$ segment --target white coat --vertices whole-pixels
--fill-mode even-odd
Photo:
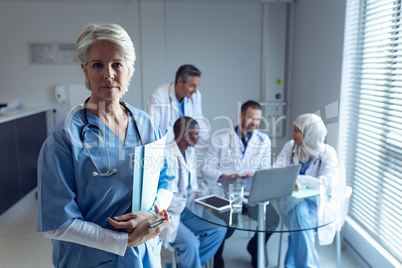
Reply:
[[[169,215],[173,217],[170,224],[161,232],[160,237],[163,242],[163,245],[167,248],[169,244],[175,241],[180,221],[180,216],[187,204],[187,196],[193,192],[198,191],[198,185],[196,168],[195,163],[195,155],[194,148],[189,146],[185,152],[185,159],[183,156],[175,141],[172,141],[167,147],[167,156],[169,167],[173,169],[176,176],[173,183],[177,186],[177,191],[173,196],[171,203],[167,210]]]
[[[153,91],[150,96],[147,103],[146,111],[160,129],[163,135],[168,133],[166,141],[168,143],[174,140],[173,125],[179,117],[178,101],[175,92],[174,83],[171,83],[160,86]],[[200,138],[196,146],[198,151],[198,147],[202,151],[207,149],[210,140],[209,129],[202,112],[201,94],[198,89],[197,92],[193,94],[191,98],[184,97],[184,115],[196,119],[200,128]]]
[[[334,148],[326,144],[325,143],[325,148],[311,165],[307,169],[304,175],[298,175],[296,182],[299,188],[311,187],[318,190],[322,189],[334,198],[341,200],[338,202],[328,202],[325,192],[321,197],[317,199],[318,211],[317,216],[319,225],[337,218],[342,207],[342,197],[345,190],[345,181],[343,173],[338,162],[337,154]],[[292,164],[299,163],[299,157],[294,147],[294,141],[290,140],[285,145],[275,161],[275,167],[283,167]],[[320,245],[327,245],[332,243],[336,229],[336,224],[332,224],[318,228],[318,236]],[[325,206],[323,202],[327,202]]]
[[[201,171],[204,179],[209,184],[215,184],[221,175],[226,174],[242,174],[245,172],[254,172],[257,170],[270,168],[271,148],[271,141],[269,136],[255,129],[246,148],[238,135],[234,129],[218,133],[215,137],[211,139],[211,143],[204,157],[204,163]]]

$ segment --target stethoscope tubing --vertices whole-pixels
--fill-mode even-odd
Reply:
[[[104,133],[103,132],[98,126],[89,123],[87,115],[87,104],[90,98],[87,98],[84,103],[83,107],[84,111],[84,125],[81,129],[80,133],[80,137],[81,141],[87,152],[89,157],[95,168],[97,172],[94,171],[92,174],[94,176],[110,176],[115,173],[117,173],[117,169],[115,168],[111,171],[110,159],[108,150]],[[96,129],[97,130],[98,130],[102,137],[104,144],[107,157],[108,167],[108,169],[106,173],[102,173],[97,166],[94,161],[92,157],[86,144],[85,135],[86,131],[84,130],[87,128],[91,128],[91,127]],[[120,102],[120,105],[122,105],[132,119],[134,124],[134,127],[142,147],[143,144],[139,129],[133,114],[132,113],[127,107],[124,102]]]
[[[310,168],[311,166],[315,166],[317,162],[318,161],[319,161],[318,164],[320,168],[321,164],[321,160],[320,157],[316,157],[313,162],[312,160],[311,162],[313,163],[310,163],[306,169],[306,170]],[[293,159],[295,154],[295,151],[294,150],[296,145],[293,145],[292,150],[292,152],[290,160],[290,164],[295,164],[297,163],[294,163]]]

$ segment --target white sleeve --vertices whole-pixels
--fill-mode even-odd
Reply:
[[[220,169],[220,162],[219,151],[220,149],[215,147],[212,143],[205,154],[203,166],[202,165],[201,172],[204,180],[207,184],[211,185],[215,185],[217,182],[220,176],[225,173]]]
[[[155,91],[153,92],[152,92],[148,99],[146,109],[146,111],[158,127],[160,126],[161,114],[160,100],[155,96],[157,92]]]
[[[288,141],[283,147],[281,151],[277,157],[273,166],[275,168],[281,168],[290,165],[291,161],[291,159],[290,159],[292,155],[293,142],[292,141]]]
[[[177,106],[171,106],[169,99],[169,92],[168,88],[163,85],[152,92],[148,99],[146,107],[146,111],[154,122],[159,128],[162,134],[165,135],[167,132],[166,143],[170,143],[174,138],[173,126],[170,124],[174,124],[174,122],[166,122],[167,118],[171,118],[172,109],[178,111]]]
[[[304,188],[309,187],[318,190],[320,189],[320,178],[312,177],[314,176],[304,175],[298,175],[297,178],[296,183],[300,188]]]
[[[329,192],[332,192],[332,187],[336,182],[338,178],[338,164],[337,155],[335,151],[332,147],[327,146],[326,153],[321,157],[319,167],[317,173],[313,173],[313,176],[309,175],[311,173],[307,173],[312,167],[313,169],[315,164],[306,171],[306,175],[299,175],[296,180],[297,184],[303,188],[308,187],[313,188],[319,190],[321,185],[325,186]]]
[[[173,195],[174,194],[170,191],[165,189],[159,189],[156,196],[156,200],[155,202],[160,210],[165,209],[167,209],[171,203]]]
[[[91,222],[79,220],[80,219],[74,219],[69,221],[66,225],[59,229],[52,231],[48,231],[44,233],[47,238],[75,243],[113,253],[122,256],[124,256],[127,247],[128,237],[128,233],[122,232],[113,231],[108,229],[105,229]]]
[[[193,118],[196,119],[200,129],[199,136],[200,134],[200,139],[199,139],[197,144],[195,147],[197,150],[197,152],[204,153],[207,151],[210,144],[210,130],[211,128],[209,120],[203,115],[202,106],[202,101],[201,92],[198,91],[198,98],[194,108],[194,114]]]
[[[271,141],[268,136],[266,136],[263,141],[261,145],[263,152],[261,156],[260,163],[260,164],[257,170],[261,170],[271,168]]]

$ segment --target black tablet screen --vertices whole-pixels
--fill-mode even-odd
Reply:
[[[229,201],[225,200],[215,196],[213,196],[202,200],[203,202],[219,208],[219,207],[223,207],[229,205]]]

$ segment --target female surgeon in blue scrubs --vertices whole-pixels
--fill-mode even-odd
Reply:
[[[42,147],[38,162],[38,184],[39,198],[37,224],[37,230],[52,239],[53,251],[53,264],[58,267],[160,267],[160,241],[158,235],[170,222],[166,209],[170,203],[174,176],[169,176],[166,159],[161,170],[157,193],[153,198],[155,202],[154,210],[132,212],[133,184],[133,160],[135,147],[161,139],[161,133],[147,114],[119,100],[127,90],[134,68],[135,54],[133,44],[129,36],[121,26],[113,24],[90,24],[84,27],[76,42],[76,52],[85,76],[85,85],[91,92],[90,98],[83,104],[72,109],[63,121],[56,125],[49,135]],[[150,224],[161,219],[165,220],[158,227],[150,228]]]

